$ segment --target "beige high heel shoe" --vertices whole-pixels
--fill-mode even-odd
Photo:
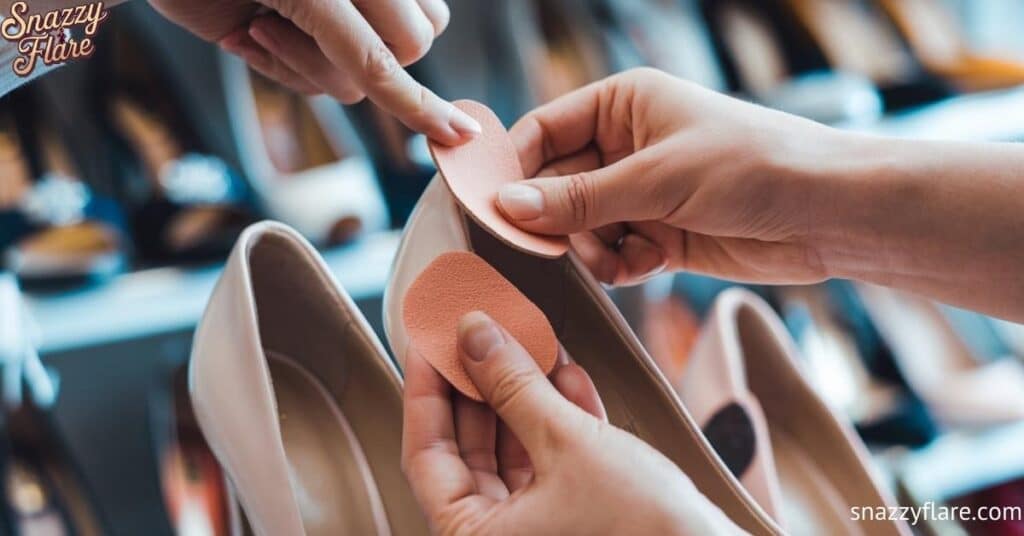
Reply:
[[[470,251],[485,260],[542,310],[551,324],[565,354],[589,372],[604,403],[611,423],[628,431],[655,447],[682,469],[698,488],[741,528],[753,534],[781,534],[781,530],[729,472],[611,300],[572,251],[549,259],[522,252],[521,243],[513,247],[478,224],[457,201],[446,182],[439,175],[429,184],[408,222],[385,293],[384,306],[386,336],[401,367],[413,342],[403,322],[404,299],[411,285],[433,261],[446,252]],[[485,189],[489,179],[504,172],[503,165],[519,167],[514,153],[491,159],[487,149],[511,144],[496,118],[490,117],[479,137],[456,150],[480,151],[462,159],[473,167],[468,183]]]
[[[736,288],[721,293],[714,304],[692,355],[679,390],[682,399],[726,461],[748,489],[790,534],[843,534],[910,535],[909,528],[900,522],[853,520],[852,507],[878,508],[896,504],[875,482],[870,471],[866,449],[850,427],[830,410],[800,373],[795,360],[797,349],[778,317],[762,299],[747,290]]]
[[[202,434],[226,472],[253,530],[259,535],[427,534],[427,526],[400,469],[402,406],[401,379],[375,335],[348,295],[339,287],[312,246],[296,232],[280,224],[266,222],[249,227],[239,239],[217,285],[195,337],[190,366],[190,395]]]

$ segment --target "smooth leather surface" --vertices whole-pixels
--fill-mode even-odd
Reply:
[[[457,336],[458,323],[465,314],[474,311],[483,311],[507,330],[531,355],[545,374],[551,373],[558,356],[558,341],[542,312],[489,264],[478,256],[467,252],[450,252],[438,256],[420,275],[406,293],[403,308],[404,325],[411,338],[413,348],[463,394],[476,401],[483,401],[483,397],[468,375],[460,360]]]
[[[847,534],[910,535],[909,528],[905,524],[883,521],[850,522],[850,506],[873,507],[895,505],[894,501],[877,485],[870,471],[867,451],[850,427],[830,410],[801,375],[796,363],[797,349],[778,317],[760,297],[744,289],[734,288],[720,294],[713,307],[691,359],[691,366],[680,387],[688,407],[698,416],[712,414],[724,399],[734,398],[759,403],[769,441],[759,446],[764,469],[759,485],[768,484],[774,488],[775,509],[791,534]]]
[[[261,223],[246,229],[231,255],[195,336],[190,367],[190,392],[198,421],[206,439],[228,475],[256,535],[298,535],[319,532],[338,533],[338,527],[323,527],[310,510],[340,498],[318,495],[317,488],[339,486],[356,492],[363,507],[334,504],[339,512],[359,512],[361,527],[377,527],[376,533],[427,534],[426,523],[400,469],[401,421],[401,380],[373,332],[350,298],[339,288],[314,248],[294,231],[277,223]],[[281,378],[287,400],[281,406],[265,352],[288,357],[301,379],[299,392],[286,386],[296,385],[295,376]],[[288,457],[310,451],[327,454],[312,472],[303,469]],[[319,429],[338,431],[305,437],[308,423],[316,427],[319,418]],[[330,436],[337,437],[338,445],[315,443]],[[298,419],[297,428],[291,423],[281,426],[282,419]],[[309,406],[317,397],[328,406]],[[310,474],[333,482],[314,482]],[[296,411],[294,401],[307,410]],[[278,411],[290,408],[284,416]]]
[[[478,121],[484,130],[482,134],[460,146],[450,147],[434,143],[430,144],[431,153],[438,169],[458,203],[475,221],[510,246],[527,253],[547,258],[554,258],[565,254],[569,247],[568,237],[538,235],[524,231],[513,225],[500,213],[497,202],[497,192],[502,185],[525,179],[515,146],[498,117],[488,107],[473,101],[461,100],[454,102],[456,106]]]
[[[402,299],[417,275],[437,256],[450,251],[471,250],[491,264],[543,311],[568,355],[591,375],[606,407],[611,422],[643,439],[679,466],[703,493],[739,526],[752,534],[781,534],[781,530],[742,487],[717,456],[675,393],[602,288],[572,252],[558,259],[543,259],[514,249],[465,217],[442,180],[436,177],[428,187],[406,227],[385,295],[385,327],[395,356],[402,365],[409,348],[409,336],[402,324]]]

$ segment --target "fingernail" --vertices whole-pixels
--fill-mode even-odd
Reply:
[[[544,203],[543,195],[537,188],[520,183],[511,183],[501,188],[498,195],[498,201],[505,214],[513,220],[526,221],[538,218],[542,215]]]
[[[492,349],[504,343],[504,336],[491,318],[484,313],[477,311],[465,315],[461,320],[458,328],[460,345],[464,353],[471,359],[478,362],[484,360]]]
[[[453,106],[449,124],[453,129],[463,137],[472,138],[482,133],[482,126],[474,119],[464,112]]]

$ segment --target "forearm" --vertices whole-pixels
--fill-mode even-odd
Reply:
[[[822,181],[815,239],[821,258],[830,275],[905,289],[956,305],[1015,320],[1024,320],[1024,145],[1006,144],[898,140],[845,135],[842,156],[829,164],[831,177]]]

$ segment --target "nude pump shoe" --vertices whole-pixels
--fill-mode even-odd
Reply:
[[[306,240],[284,225],[269,222],[253,225],[242,234],[230,257],[195,336],[189,372],[190,394],[200,428],[233,486],[250,524],[257,535],[380,534],[426,534],[427,526],[400,470],[402,382],[375,335],[348,295],[336,284],[319,255]]]
[[[403,323],[403,301],[408,290],[419,274],[439,256],[452,251],[471,251],[491,265],[540,308],[547,317],[565,353],[590,374],[605,405],[611,423],[632,433],[656,448],[680,467],[702,492],[739,526],[753,534],[781,534],[780,529],[742,487],[720,460],[655,364],[602,288],[572,252],[554,259],[536,257],[513,249],[474,222],[456,202],[446,183],[438,175],[428,186],[407,224],[385,293],[385,327],[390,345],[401,366],[410,345],[410,336]]]
[[[896,504],[877,486],[870,471],[866,449],[850,427],[819,398],[797,368],[797,348],[779,318],[761,298],[747,290],[736,288],[720,293],[706,321],[679,388],[680,395],[718,451],[747,488],[790,534],[835,534],[910,535],[907,525],[888,521],[853,521],[852,507],[879,508]]]

